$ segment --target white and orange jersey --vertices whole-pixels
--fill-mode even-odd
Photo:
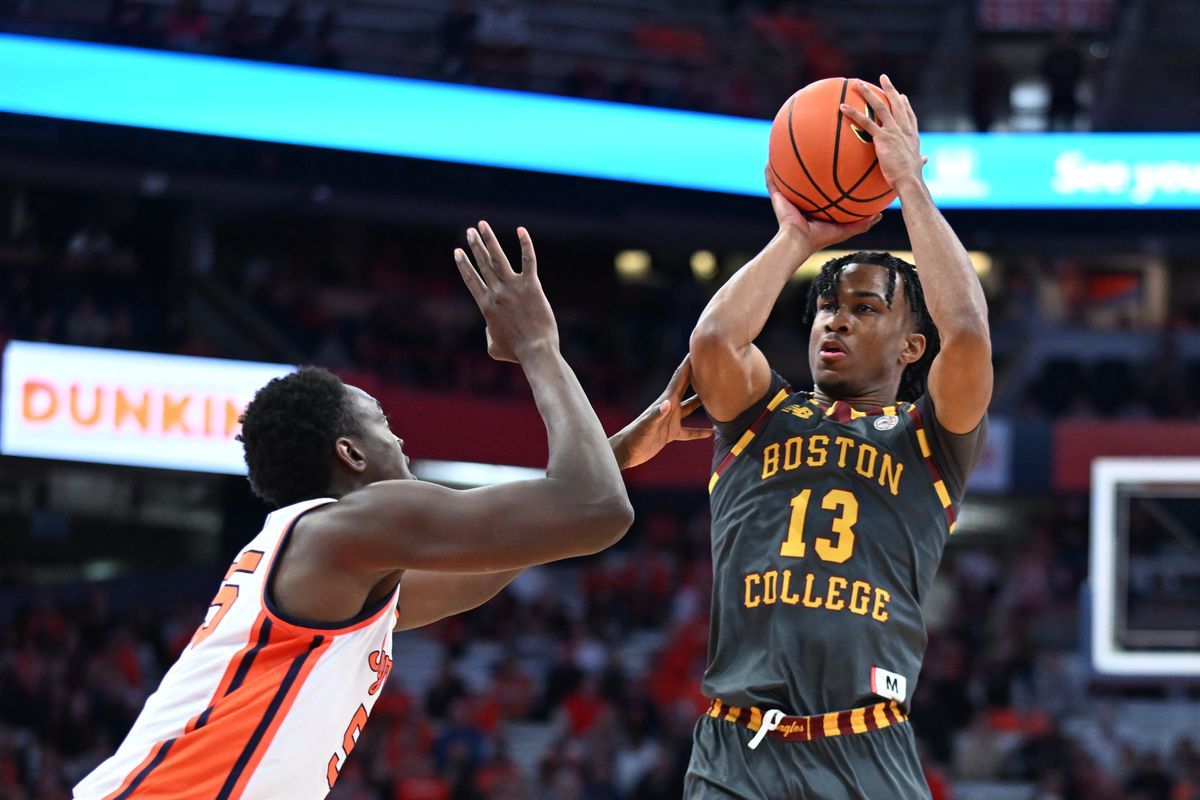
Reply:
[[[320,498],[295,504],[270,513],[261,532],[243,549],[229,569],[205,619],[185,651],[167,673],[116,752],[75,787],[73,796],[82,800],[110,800],[263,798],[296,800],[325,797],[358,738],[392,666],[392,635],[397,615],[397,589],[372,608],[340,626],[285,617],[266,596],[274,560],[301,514],[333,500]]]

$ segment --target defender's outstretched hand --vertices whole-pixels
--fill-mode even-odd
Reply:
[[[477,227],[467,230],[468,244],[475,259],[474,264],[461,248],[455,248],[454,257],[461,276],[481,311],[487,324],[488,353],[493,359],[520,363],[523,353],[532,347],[547,346],[557,351],[559,343],[556,321],[538,278],[535,251],[528,231],[521,226],[517,229],[522,255],[520,273],[514,271],[488,223],[482,220]]]
[[[841,112],[872,137],[883,176],[899,193],[908,182],[920,182],[922,167],[926,160],[921,157],[917,117],[906,95],[899,93],[886,74],[879,79],[888,102],[881,100],[864,81],[858,80],[858,88],[873,110],[874,120],[861,111],[845,104],[840,105]]]
[[[663,394],[640,415],[609,440],[621,470],[631,468],[652,459],[670,442],[702,439],[711,436],[713,432],[708,428],[683,427],[682,421],[700,406],[700,398],[695,395],[685,400],[684,396],[691,380],[691,366],[689,357],[685,357],[674,373]]]

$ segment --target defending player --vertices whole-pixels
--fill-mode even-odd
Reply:
[[[708,431],[681,428],[680,421],[697,401],[680,402],[689,380],[686,360],[656,404],[609,441],[559,348],[556,321],[539,283],[532,241],[521,228],[522,270],[515,273],[486,222],[467,234],[478,272],[462,250],[454,252],[459,271],[487,321],[489,354],[522,365],[549,433],[549,461],[545,478],[458,492],[412,478],[403,449],[376,399],[323,370],[308,368],[271,382],[258,392],[244,414],[242,435],[252,488],[265,500],[283,507],[269,515],[262,531],[239,553],[190,645],[168,672],[117,751],[74,789],[77,799],[323,798],[336,781],[392,668],[392,634],[476,607],[497,593],[526,566],[597,552],[619,540],[632,523],[632,512],[618,469],[646,461],[671,440],[703,437]]]
[[[881,81],[892,110],[867,90],[875,119],[845,105],[841,110],[873,137],[882,173],[898,192],[917,268],[884,253],[861,253],[827,263],[809,291],[807,318],[813,323],[808,350],[815,391],[794,392],[753,344],[787,279],[812,253],[868,229],[878,218],[842,226],[806,219],[767,181],[780,233],[713,297],[690,337],[695,386],[717,429],[711,493],[714,578],[709,660],[702,687],[713,704],[697,724],[685,792],[687,798],[899,799],[929,797],[906,716],[927,641],[919,601],[929,588],[983,441],[993,380],[985,299],[966,252],[932,201],[921,175],[917,121],[909,103],[884,76]]]

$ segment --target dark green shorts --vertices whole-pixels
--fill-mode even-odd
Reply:
[[[754,734],[744,726],[703,715],[695,726],[691,759],[685,779],[685,800],[898,800],[928,800],[930,793],[921,769],[910,724],[906,722],[866,733],[802,741],[787,741],[766,737],[754,751],[747,746]]]

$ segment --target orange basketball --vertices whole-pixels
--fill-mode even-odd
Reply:
[[[807,215],[823,220],[846,223],[872,216],[889,205],[896,195],[880,170],[871,136],[842,114],[838,105],[842,103],[861,109],[872,119],[876,116],[854,83],[845,78],[831,78],[814,82],[793,94],[778,111],[772,126],[769,143],[769,167],[777,185],[785,197]],[[887,102],[882,90],[871,85],[871,90]]]

